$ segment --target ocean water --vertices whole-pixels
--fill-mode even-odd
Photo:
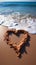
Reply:
[[[9,14],[13,12],[14,11],[15,12],[19,12],[23,14],[29,14],[27,13],[34,15],[36,15],[36,2],[0,2],[0,14]]]
[[[6,26],[10,29],[14,28],[19,29],[23,29],[29,32],[30,33],[35,34],[36,32],[36,2],[0,2],[0,25]]]

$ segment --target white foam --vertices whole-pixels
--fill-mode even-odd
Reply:
[[[36,18],[28,17],[28,16],[24,18],[23,19],[23,15],[21,18],[19,13],[17,13],[13,14],[15,15],[10,14],[12,15],[5,15],[7,16],[3,15],[0,15],[0,25],[7,26],[9,30],[10,29],[14,28],[18,30],[18,29],[22,29],[28,31],[30,33],[35,34],[36,32]]]

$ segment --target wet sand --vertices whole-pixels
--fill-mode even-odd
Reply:
[[[6,42],[4,40],[4,35],[7,30],[7,28],[2,26],[0,26],[0,65],[36,65],[36,35],[34,35],[30,34],[30,38],[31,36],[30,41],[30,46],[26,46],[26,48],[25,48],[27,52],[26,54],[25,51],[22,55],[22,58],[21,59],[17,57],[16,53],[15,53],[14,49],[10,48],[10,46],[6,44]]]

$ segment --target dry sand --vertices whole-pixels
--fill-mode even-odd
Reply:
[[[0,65],[36,65],[36,35],[34,35],[30,34],[31,39],[30,37],[30,44],[29,42],[30,45],[25,46],[25,51],[27,51],[22,54],[22,58],[18,58],[16,55],[15,51],[11,48],[10,48],[9,44],[8,46],[4,40],[4,35],[7,30],[7,28],[2,26],[0,26]]]

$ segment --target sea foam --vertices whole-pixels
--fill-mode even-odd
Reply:
[[[22,29],[28,31],[29,33],[36,34],[36,18],[28,14],[24,16],[25,15],[23,15],[18,12],[14,12],[14,13],[7,15],[0,15],[0,25],[5,26],[9,27],[7,28],[9,29],[16,28],[14,29],[18,30]]]

